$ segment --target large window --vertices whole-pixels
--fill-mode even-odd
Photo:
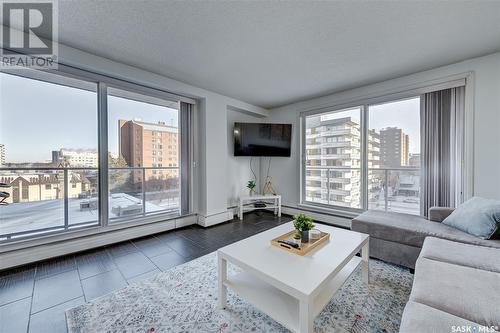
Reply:
[[[420,97],[376,105],[369,105],[368,111],[369,117],[368,123],[369,129],[368,154],[368,209],[372,209],[405,213],[420,215]]]
[[[360,119],[361,107],[315,115],[306,118],[306,138],[305,157],[306,161],[305,172],[305,197],[307,201],[324,205],[352,208],[361,208],[361,136]]]
[[[171,212],[178,213],[180,206],[180,193],[179,170],[180,163],[179,134],[179,102],[154,98],[108,87],[108,133],[109,161],[109,216],[111,220],[127,220],[132,216],[139,216],[150,213]]]
[[[3,147],[0,168],[1,191],[9,194],[0,207],[0,238],[20,236],[33,232],[43,232],[70,228],[85,225],[96,225],[100,219],[96,209],[82,209],[83,196],[98,196],[97,109],[97,84],[68,78],[54,82],[55,76],[40,73],[37,79],[0,73],[1,110],[0,127],[0,143]]]
[[[307,115],[303,116],[304,136],[305,134],[303,152],[304,156],[302,196],[304,203],[342,210],[358,211],[364,209],[373,209],[418,214],[420,210],[419,202],[420,188],[419,170],[420,166],[420,152],[419,97],[393,101],[382,104],[367,104],[345,109]]]
[[[189,198],[180,194],[188,190],[190,177],[186,176],[189,165],[189,143],[190,117],[181,116],[180,107],[191,112],[192,108],[166,93],[125,83],[123,89],[114,81],[110,83],[92,79],[92,74],[85,73],[82,77],[28,70],[0,72],[0,190],[2,194],[0,206],[0,242],[26,237],[118,222],[128,222],[160,215],[164,219],[166,214],[175,216],[189,212]],[[107,167],[101,162],[107,160]]]

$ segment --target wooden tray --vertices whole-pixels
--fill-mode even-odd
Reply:
[[[271,240],[271,245],[278,247],[287,251],[298,255],[303,256],[321,244],[325,243],[330,238],[330,234],[325,232],[320,231],[321,233],[319,238],[315,240],[311,240],[307,243],[301,243],[299,248],[294,248],[285,244],[278,243],[278,241],[287,239],[292,238],[296,231],[294,230],[282,235],[275,238]]]

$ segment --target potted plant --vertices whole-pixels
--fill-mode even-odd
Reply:
[[[295,244],[300,245],[301,243],[301,237],[299,233],[295,233],[293,237],[293,242],[294,240]]]
[[[256,186],[256,185],[255,181],[251,180],[249,180],[247,184],[247,188],[249,189],[249,194],[250,196],[253,195],[254,191],[254,189]]]
[[[309,232],[314,226],[312,218],[303,214],[299,214],[294,216],[294,226],[298,233],[300,234],[302,243],[305,243],[309,241]]]

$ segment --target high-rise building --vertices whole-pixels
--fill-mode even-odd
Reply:
[[[380,159],[382,167],[394,167],[409,166],[409,136],[402,131],[402,129],[395,127],[388,127],[380,130]]]
[[[98,168],[98,152],[94,149],[78,149],[62,148],[57,151],[52,151],[52,163],[58,164],[64,166],[77,167]]]
[[[150,123],[134,120],[127,120],[119,119],[119,152],[129,167],[157,167],[158,169],[151,170],[152,176],[173,175],[175,172],[171,170],[162,170],[161,167],[179,167],[178,144],[178,128],[167,125],[163,122],[154,123]],[[140,182],[142,177],[140,172],[134,172],[134,182]]]
[[[360,208],[361,194],[361,135],[359,123],[349,117],[334,119],[328,119],[321,116],[308,117],[306,128],[306,152],[307,166],[313,167],[306,171],[306,196],[307,200],[324,204],[335,205],[356,208]],[[377,131],[369,131],[368,146],[369,168],[379,168],[379,148],[380,140]],[[329,166],[334,167],[330,169],[324,168]]]
[[[0,166],[4,165],[5,163],[5,148],[4,144],[0,144]]]

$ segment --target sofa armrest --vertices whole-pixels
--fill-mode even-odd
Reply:
[[[428,217],[429,221],[440,222],[441,222],[452,213],[455,209],[450,207],[431,207],[430,209],[429,207]]]

